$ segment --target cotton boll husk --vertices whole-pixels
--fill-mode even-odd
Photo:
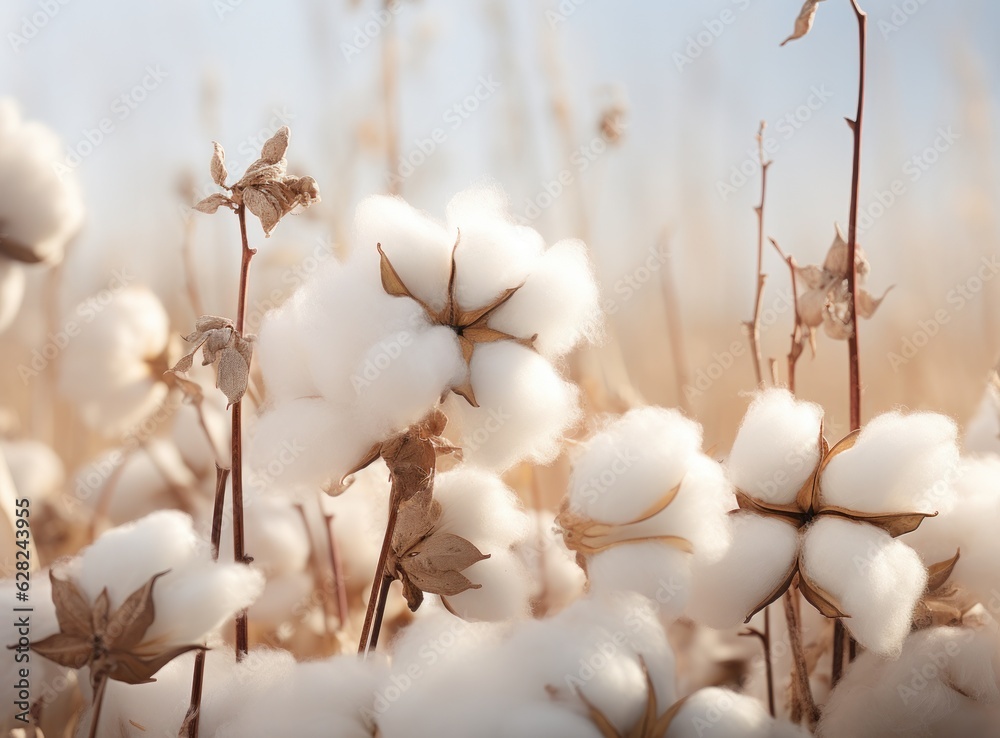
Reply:
[[[302,306],[308,296],[307,289],[299,289],[280,307],[267,313],[263,319],[254,353],[254,360],[260,368],[269,397],[278,401],[318,395],[319,391],[306,363],[306,336],[301,332],[300,321]]]
[[[476,562],[462,572],[472,583],[481,585],[480,589],[469,589],[461,593],[444,598],[449,608],[461,618],[478,621],[500,621],[512,618],[525,617],[530,615],[531,579],[521,560],[508,548],[482,550],[491,558]]]
[[[806,738],[811,734],[804,729],[786,722],[772,719],[763,704],[752,698],[720,687],[711,687],[700,690],[688,697],[672,721],[666,738],[700,738],[705,735],[714,738]]]
[[[731,544],[722,558],[714,562],[697,566],[692,576],[692,591],[686,612],[695,620],[715,628],[735,627],[783,581],[792,567],[798,547],[798,533],[794,527],[782,521],[749,513],[740,513],[729,517]]]
[[[172,735],[182,724],[190,702],[192,674],[195,657],[193,652],[178,657],[159,670],[154,677],[155,681],[147,684],[132,685],[113,680],[108,681],[101,711],[100,735],[117,735],[118,726],[123,725],[131,727],[129,721],[144,728],[142,732],[135,730],[140,735]],[[206,669],[205,684],[212,684],[226,667],[217,662],[222,655],[209,652]],[[80,725],[86,727],[90,725],[90,711],[81,720]],[[231,651],[228,656],[232,660]]]
[[[528,513],[531,520],[531,533],[514,548],[533,581],[532,600],[542,613],[554,614],[582,595],[587,585],[587,576],[577,563],[575,554],[567,548],[562,535],[557,532],[554,513],[547,510],[533,510]]]
[[[18,104],[8,97],[0,101],[0,193],[0,222],[4,222],[4,232],[6,237],[29,248],[48,263],[55,264],[62,260],[64,246],[82,225],[84,212],[80,192],[74,175],[65,176],[53,166],[64,161],[63,145],[54,133],[41,123],[22,120]]]
[[[375,440],[357,433],[357,423],[353,417],[320,398],[302,398],[276,405],[259,418],[255,426],[248,457],[259,472],[278,476],[268,469],[279,469],[282,488],[291,488],[297,485],[317,487],[336,482],[362,459]]]
[[[166,348],[169,334],[168,316],[158,298],[145,287],[133,285],[111,294],[110,301],[82,302],[72,313],[71,319],[81,324],[80,332],[64,347],[60,362],[59,393],[80,407],[82,417],[88,425],[106,435],[118,435],[140,422],[158,407],[166,395],[166,388],[149,362],[162,354]]]
[[[54,499],[62,487],[65,480],[65,471],[61,460],[52,448],[40,441],[28,440],[0,442],[0,452],[6,460],[15,487],[20,495],[28,498],[35,504]]]
[[[960,550],[960,557],[949,579],[949,584],[957,585],[977,596],[982,604],[995,603],[1000,592],[1000,570],[996,564],[1000,559],[1000,539],[995,531],[1000,520],[1000,457],[990,456],[962,459],[953,483],[956,493],[956,503],[947,513],[925,520],[918,529],[906,535],[902,540],[917,551],[927,566],[951,559]]]
[[[805,530],[802,551],[802,567],[809,579],[834,598],[848,618],[843,619],[844,625],[862,646],[886,657],[896,657],[910,628],[914,608],[927,583],[927,573],[918,555],[910,547],[876,527],[826,515],[817,519]]]
[[[471,368],[472,385],[480,408],[473,408],[462,398],[455,396],[449,398],[443,409],[456,426],[448,431],[449,437],[457,437],[468,461],[495,471],[502,471],[523,460],[545,465],[559,454],[563,434],[579,417],[578,389],[560,377],[552,365],[534,351],[510,341],[499,342],[478,345],[472,357]]]
[[[599,294],[584,242],[568,239],[558,242],[546,250],[533,266],[525,282],[511,299],[492,314],[489,323],[491,327],[516,336],[527,337],[538,334],[533,346],[545,357],[551,359],[563,356],[581,340],[593,340],[597,335],[602,317],[599,301]]]
[[[671,621],[683,612],[689,596],[691,580],[691,556],[677,549],[657,542],[638,542],[614,547],[587,558],[587,575],[591,592],[598,594],[617,591],[631,591],[640,593],[658,604],[660,616]]]
[[[886,661],[871,653],[862,653],[846,672],[826,704],[818,730],[821,736],[856,736],[860,738],[918,735],[934,738],[950,738],[954,736],[995,735],[1000,727],[1000,709],[997,679],[998,645],[996,634],[976,629],[939,627],[918,631],[907,638],[898,661]]]
[[[971,454],[1000,454],[1000,390],[992,384],[988,384],[983,396],[972,417],[966,425],[962,443],[964,451]]]
[[[516,495],[497,476],[466,464],[435,476],[434,497],[441,504],[442,512],[437,528],[442,531],[459,535],[480,547],[497,548],[506,548],[521,542],[529,533],[530,520]]]
[[[953,492],[950,483],[958,463],[957,428],[954,422],[945,416],[931,413],[902,414],[892,411],[872,419],[862,430],[855,445],[832,459],[821,476],[821,497],[823,502],[863,512],[946,512],[953,503]]]
[[[788,504],[794,501],[797,493],[818,465],[820,460],[819,437],[824,410],[814,403],[797,401],[789,391],[775,388],[763,391],[754,398],[743,420],[726,464],[730,480],[736,487],[754,498],[771,503]]]
[[[377,279],[379,260],[376,245],[380,243],[384,252],[403,281],[416,297],[422,300],[436,310],[443,309],[447,295],[451,256],[456,236],[426,214],[417,210],[398,197],[370,196],[359,204],[355,214],[354,237],[357,251],[355,255],[366,261],[371,275]]]
[[[372,726],[366,714],[371,715],[374,695],[382,676],[383,666],[378,659],[362,660],[352,654],[318,661],[295,664],[285,679],[273,684],[260,699],[249,700],[238,710],[234,710],[212,735],[218,738],[249,738],[257,736],[294,736],[298,738],[326,738],[332,735],[345,738],[369,738],[372,734]]]
[[[660,501],[667,492],[680,483],[699,452],[701,441],[701,427],[676,411],[653,407],[630,410],[587,441],[579,455],[574,459],[569,490],[570,509],[594,520],[610,523],[627,523],[640,517]],[[679,493],[669,510],[681,500]]]
[[[456,194],[446,208],[448,224],[461,232],[459,247],[456,252],[456,280],[458,301],[467,310],[487,305],[505,290],[516,287],[525,281],[545,247],[544,241],[534,229],[514,223],[509,213],[509,200],[499,186],[478,186]]]
[[[0,332],[4,331],[13,321],[17,315],[23,300],[26,287],[26,275],[22,265],[4,257],[0,257]]]
[[[376,344],[362,357],[354,375],[359,415],[369,436],[377,439],[386,437],[420,420],[449,388],[461,383],[467,372],[455,333],[448,327],[436,326],[412,333],[401,332]]]

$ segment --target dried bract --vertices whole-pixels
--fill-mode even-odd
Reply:
[[[233,322],[226,318],[211,316],[202,316],[197,319],[195,331],[185,336],[185,340],[193,345],[192,350],[181,358],[169,372],[174,374],[188,372],[193,364],[193,357],[199,348],[203,349],[203,365],[217,363],[217,379],[216,386],[224,392],[230,405],[240,401],[246,391],[249,379],[250,367],[255,337],[251,335],[243,336],[237,331]]]

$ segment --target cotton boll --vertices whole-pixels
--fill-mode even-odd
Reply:
[[[914,607],[926,587],[927,573],[917,554],[908,546],[874,526],[829,516],[820,516],[805,530],[801,564],[809,579],[834,598],[848,618],[843,620],[845,626],[862,646],[884,656],[898,656],[900,647],[910,628]]]
[[[438,524],[440,530],[461,536],[481,547],[507,548],[522,541],[529,533],[530,520],[515,494],[497,477],[482,470],[464,465],[435,476],[434,498],[442,505],[442,516]]]
[[[189,706],[195,655],[190,653],[179,656],[158,671],[152,683],[133,685],[113,680],[108,682],[103,700],[99,735],[117,735],[118,726],[143,725],[143,731],[134,731],[141,735],[168,735],[177,730],[183,722]],[[211,684],[221,665],[212,664],[208,667],[205,682]],[[80,726],[90,726],[90,712],[81,719]]]
[[[485,727],[491,737],[502,738],[506,736],[518,736],[518,738],[601,738],[601,732],[592,721],[565,706],[540,702],[519,706],[502,716],[499,722]]]
[[[524,283],[513,297],[490,317],[490,326],[513,335],[526,337],[538,334],[533,346],[544,356],[551,359],[564,355],[582,339],[591,339],[596,335],[601,319],[599,293],[590,264],[585,244],[577,240],[563,240],[548,248],[535,264]]]
[[[41,123],[24,121],[14,99],[0,99],[0,220],[4,225],[4,237],[32,252],[33,258],[55,265],[61,261],[66,243],[76,234],[82,224],[84,211],[76,178],[71,174],[64,176],[56,166],[64,161],[63,146],[57,136]]]
[[[54,501],[65,480],[65,472],[61,459],[49,446],[41,442],[32,440],[0,442],[0,452],[6,460],[14,486],[20,496],[28,497],[34,504],[40,504],[45,501]]]
[[[616,546],[588,558],[587,573],[591,592],[598,594],[617,591],[631,591],[639,593],[658,603],[660,616],[668,620],[678,617],[684,609],[688,599],[691,582],[691,558],[686,552],[655,542],[638,542],[631,544]]]
[[[167,315],[158,298],[144,286],[128,286],[116,293],[108,292],[111,301],[96,296],[76,307],[73,319],[80,324],[79,334],[66,344],[60,362],[59,392],[78,405],[85,423],[107,435],[117,435],[138,424],[156,410],[166,396],[166,389],[152,363],[166,351],[169,332]]]
[[[863,738],[916,735],[944,738],[961,735],[994,735],[1000,726],[1000,709],[997,679],[998,645],[995,633],[966,628],[940,628],[919,631],[907,637],[899,660],[884,660],[871,653],[862,653],[846,672],[826,704],[818,733],[824,736],[848,735]]]
[[[730,479],[737,488],[761,501],[779,504],[793,503],[797,493],[818,465],[820,460],[819,437],[823,414],[822,408],[814,403],[797,401],[791,393],[783,389],[768,389],[758,394],[747,411],[726,464]]]
[[[375,441],[358,433],[355,419],[320,398],[303,398],[279,404],[260,417],[255,427],[248,457],[260,473],[279,478],[283,487],[293,487],[297,485],[317,487],[336,482],[360,461]]]
[[[729,518],[731,527],[731,544],[723,557],[717,561],[696,568],[692,577],[692,592],[687,613],[695,620],[715,628],[734,627],[743,621],[788,575],[793,565],[798,547],[798,533],[794,527],[782,521],[749,513],[740,513]]]
[[[942,415],[927,413],[903,414],[892,412],[877,416],[865,426],[853,447],[834,457],[827,466],[821,477],[821,494],[824,502],[862,512],[944,512],[954,503],[950,482],[958,462],[957,429],[953,421]]]
[[[562,379],[549,363],[534,351],[509,341],[501,341],[489,344],[481,344],[475,349],[471,364],[472,385],[480,407],[474,408],[457,396],[449,398],[443,409],[457,428],[448,435],[456,434],[468,461],[495,471],[501,471],[524,459],[541,465],[553,460],[559,453],[563,433],[575,422],[579,414],[577,389]]]
[[[449,608],[461,618],[478,621],[500,621],[517,617],[525,617],[530,614],[531,580],[520,559],[507,548],[484,550],[491,558],[476,562],[461,573],[474,583],[482,586],[478,589],[470,589],[458,594],[444,598]]]
[[[290,501],[282,497],[268,496],[266,492],[261,491],[251,497],[244,506],[244,526],[246,539],[252,542],[254,567],[262,570],[268,577],[301,570],[306,567],[310,553],[309,535],[305,527],[302,516]],[[232,559],[232,539],[228,536],[223,542],[220,554],[220,560]]]
[[[17,314],[22,303],[26,287],[26,277],[24,269],[21,264],[0,256],[0,332],[4,331],[13,321]]]
[[[299,322],[303,304],[308,294],[306,290],[300,288],[279,308],[268,312],[263,319],[253,358],[260,368],[269,397],[282,400],[318,395],[319,391],[304,360],[306,353],[305,342],[308,338],[302,334]]]
[[[984,394],[973,415],[966,425],[963,440],[963,449],[969,454],[1000,454],[1000,389],[991,383],[987,385]]]
[[[397,272],[416,297],[422,300],[436,310],[443,309],[447,295],[452,249],[455,242],[455,234],[399,198],[383,196],[371,196],[362,201],[357,208],[355,218],[355,242],[360,256],[368,261],[375,275],[379,261],[376,244],[381,244],[383,250]]]
[[[544,241],[536,231],[528,227],[516,225],[509,214],[509,200],[499,187],[476,187],[453,196],[446,210],[449,225],[460,230],[461,236],[456,255],[456,280],[458,301],[465,309],[475,309],[489,304],[505,290],[517,287],[525,281],[544,249]]]
[[[727,689],[712,687],[700,690],[688,697],[672,721],[666,738],[700,738],[705,735],[714,738],[805,738],[811,734],[802,728],[771,718],[763,704],[754,699]]]
[[[566,547],[563,536],[556,531],[555,514],[547,510],[528,512],[531,522],[531,533],[513,549],[521,560],[533,581],[532,600],[536,606],[536,611],[552,614],[560,610],[582,595],[587,583],[587,576],[577,563],[575,554]]]

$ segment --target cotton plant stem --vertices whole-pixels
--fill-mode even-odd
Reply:
[[[831,681],[832,686],[836,686],[843,674],[844,649],[846,632],[840,619],[836,619],[834,625],[832,658]]]
[[[93,700],[93,708],[90,726],[88,733],[88,738],[98,738],[99,734],[98,731],[106,688],[108,680],[107,675],[103,675],[99,679],[95,688]]]
[[[335,516],[331,514],[323,514],[328,552],[333,580],[332,581],[336,596],[338,623],[339,630],[344,630],[348,622],[349,608],[341,555],[334,528]]]
[[[767,176],[767,170],[771,162],[765,159],[763,140],[763,133],[767,125],[762,120],[757,135],[758,151],[761,173],[761,196],[760,203],[755,207],[758,223],[757,266],[756,290],[753,316],[747,327],[757,387],[762,388],[764,384],[760,343],[760,314],[766,277],[763,271],[764,219],[764,207],[766,194]]]
[[[390,586],[393,580],[390,576],[383,576],[379,591],[378,603],[375,612],[375,616],[371,632],[369,644],[369,651],[374,651],[377,646],[380,634],[386,604]]]
[[[783,260],[787,263],[790,273],[794,315],[794,321],[791,336],[790,350],[787,356],[788,389],[794,396],[796,389],[796,364],[803,351],[802,339],[803,335],[803,326],[800,314],[798,302],[796,270],[797,266],[793,257],[785,254],[775,239],[771,238],[770,241]]]
[[[791,721],[799,724],[804,716],[808,718],[811,728],[818,722],[819,712],[812,694],[802,638],[798,612],[796,605],[797,592],[790,588],[782,598],[793,659],[792,670],[792,692]]]
[[[766,606],[763,611],[764,627],[763,632],[755,628],[749,628],[741,632],[741,636],[752,636],[760,639],[764,658],[769,712],[771,716],[775,717],[774,683],[773,676],[773,663],[771,647],[770,607]]]
[[[388,587],[385,580],[390,578],[386,574],[386,569],[401,498],[396,480],[393,478],[390,496],[388,517],[383,541],[380,552],[367,609],[358,650],[358,654],[367,654],[374,646],[370,645],[371,640],[377,641],[377,635],[372,636],[376,618],[380,624],[385,605],[383,591],[387,591]]]

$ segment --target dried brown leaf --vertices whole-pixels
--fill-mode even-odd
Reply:
[[[867,290],[861,289],[858,290],[857,302],[856,306],[858,317],[866,319],[871,318],[889,293],[896,285],[892,285],[884,292],[882,296],[876,299]]]
[[[957,550],[955,555],[951,558],[934,564],[928,567],[928,577],[927,592],[933,593],[943,588],[952,574],[960,558],[960,550]]]
[[[226,195],[219,193],[215,193],[205,198],[194,205],[193,208],[198,211],[203,213],[212,214],[216,212],[222,206],[231,207],[233,202]]]
[[[85,597],[73,581],[60,579],[50,570],[49,575],[52,597],[60,630],[64,634],[86,637],[91,631],[92,627],[92,609]]]
[[[218,142],[213,142],[213,153],[210,164],[210,171],[213,181],[221,187],[225,187],[228,174],[225,164],[225,153],[223,148]]]
[[[106,631],[106,642],[110,648],[128,651],[138,645],[155,619],[155,609],[153,601],[153,589],[157,580],[168,572],[164,571],[153,576],[142,586],[129,595],[109,619]]]
[[[261,150],[261,160],[270,164],[277,164],[284,156],[289,142],[290,130],[287,126],[282,126],[271,138],[266,141]]]
[[[803,37],[810,31],[814,21],[818,5],[823,0],[805,0],[805,1],[796,20],[793,33],[781,43],[781,47],[793,40]]]
[[[241,400],[247,389],[250,373],[250,365],[245,351],[241,351],[231,345],[223,349],[218,361],[216,386],[226,395],[229,405],[233,405]],[[248,341],[243,345],[250,345]]]
[[[14,260],[30,264],[35,264],[40,263],[46,260],[45,255],[33,246],[10,238],[4,235],[0,234],[0,255]]]
[[[244,203],[249,211],[258,217],[265,233],[268,237],[282,215],[280,207],[271,194],[252,187],[243,192]]]
[[[81,637],[60,632],[31,644],[31,649],[40,655],[64,667],[75,669],[80,669],[88,664],[93,653],[93,649],[90,643]]]

